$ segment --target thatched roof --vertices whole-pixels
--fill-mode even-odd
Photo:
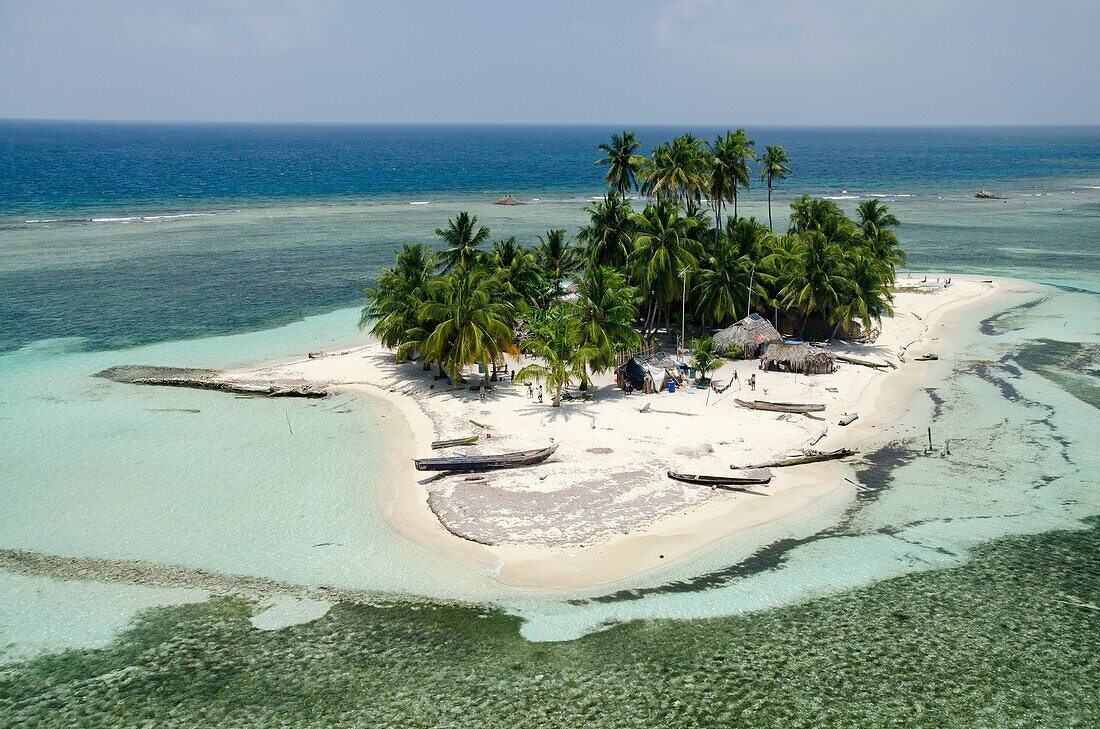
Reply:
[[[753,357],[761,346],[770,342],[782,342],[782,337],[767,319],[754,312],[754,313],[717,333],[714,337],[717,351],[721,354],[725,354],[732,344],[739,346],[744,357]]]
[[[507,205],[512,206],[517,205],[521,205],[525,204],[516,198],[510,193],[506,193],[502,198],[493,204],[500,205]]]
[[[821,374],[833,372],[835,363],[835,356],[829,351],[803,343],[793,344],[779,342],[768,345],[762,357],[762,363],[766,369],[784,369],[788,371],[812,374]]]

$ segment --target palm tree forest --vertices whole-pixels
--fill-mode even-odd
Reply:
[[[518,242],[512,237],[497,239],[465,211],[436,231],[437,243],[405,245],[367,294],[360,325],[396,353],[398,360],[417,359],[459,386],[465,366],[480,365],[486,378],[505,353],[535,358],[517,377],[544,380],[553,405],[560,405],[562,389],[574,385],[586,390],[592,376],[615,368],[617,354],[662,346],[700,354],[714,331],[756,311],[792,337],[824,339],[863,335],[890,313],[896,268],[906,260],[895,231],[900,221],[877,198],[862,202],[853,221],[832,201],[802,195],[791,204],[786,231],[775,231],[771,202],[773,188],[793,176],[793,162],[782,146],[767,145],[761,154],[743,128],[706,141],[687,133],[655,146],[646,157],[635,134],[624,130],[599,147],[607,190],[603,199],[584,208],[590,220],[577,231],[549,230],[535,240]],[[738,203],[757,183],[767,191],[768,222],[739,216]]]

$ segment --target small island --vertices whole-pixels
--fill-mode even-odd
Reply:
[[[846,455],[878,425],[901,414],[930,366],[933,330],[942,350],[950,325],[969,308],[989,301],[1000,285],[972,279],[897,274],[906,257],[895,232],[900,221],[876,198],[862,202],[852,220],[834,202],[803,195],[792,202],[786,230],[776,230],[770,203],[772,189],[792,173],[784,148],[769,145],[759,159],[744,129],[704,142],[685,134],[641,157],[634,134],[623,132],[601,147],[608,191],[586,210],[590,220],[571,241],[567,230],[548,230],[531,248],[511,237],[497,237],[465,211],[435,231],[441,245],[406,244],[368,293],[360,324],[374,339],[371,343],[277,365],[220,374],[219,381],[258,389],[289,386],[327,392],[356,391],[379,398],[408,423],[408,436],[393,453],[383,497],[390,522],[402,533],[515,587],[576,589],[605,584],[681,559],[728,535],[788,520],[809,519],[851,490],[837,466],[815,456],[820,450]],[[738,216],[738,197],[757,179],[768,189],[769,222]],[[426,473],[413,469],[414,459],[476,456],[478,468]],[[485,458],[504,462],[529,467],[484,470]],[[740,472],[762,463],[798,466]],[[637,208],[628,197],[636,192],[645,199]]]

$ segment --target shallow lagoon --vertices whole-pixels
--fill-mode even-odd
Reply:
[[[1041,372],[1053,365],[1048,349],[1032,371],[1012,358],[1059,320],[1067,340],[1089,341],[1099,317],[1082,317],[1096,295],[1035,288],[1010,311],[979,326],[983,313],[972,315],[956,352],[938,363],[944,381],[934,393],[918,394],[907,417],[886,427],[868,448],[869,463],[855,468],[852,487],[810,519],[737,535],[694,559],[599,590],[535,597],[496,584],[489,575],[458,566],[394,533],[379,512],[377,475],[383,470],[387,439],[404,436],[383,410],[350,397],[319,401],[238,399],[219,393],[128,386],[89,376],[103,367],[124,362],[215,366],[300,353],[303,340],[313,349],[337,345],[354,327],[356,310],[343,310],[273,330],[102,352],[75,351],[64,341],[43,343],[0,358],[6,380],[22,383],[19,392],[8,396],[0,432],[7,445],[9,506],[0,517],[3,546],[52,554],[138,560],[304,584],[491,603],[524,618],[521,633],[532,640],[562,640],[638,618],[714,617],[774,607],[912,572],[962,564],[972,548],[999,536],[1071,528],[1100,510],[1093,482],[1085,476],[1097,464],[1090,444],[1100,439],[1091,404],[1072,396]],[[951,438],[952,457],[945,459],[919,456],[928,423],[934,423],[936,439]]]
[[[973,710],[972,723],[1095,718],[1096,643],[1084,603],[1096,604],[1094,528],[1082,520],[1100,511],[1096,485],[1096,345],[1100,335],[1100,188],[1087,178],[1005,181],[1011,202],[976,202],[961,183],[938,191],[925,180],[916,191],[837,188],[835,197],[882,192],[901,218],[912,269],[1010,275],[1055,285],[1020,298],[1021,307],[987,322],[971,321],[956,355],[937,363],[946,379],[873,442],[848,494],[798,526],[737,536],[694,559],[604,590],[532,599],[405,541],[383,523],[374,491],[392,429],[386,412],[370,403],[237,400],[220,394],[125,386],[89,377],[106,366],[129,363],[212,367],[294,356],[354,339],[358,290],[401,242],[424,240],[456,210],[470,208],[495,230],[530,242],[546,228],[580,224],[584,193],[505,210],[488,204],[492,194],[411,196],[430,204],[279,201],[217,210],[216,216],[123,222],[5,223],[0,233],[0,338],[1,548],[137,560],[431,598],[384,609],[342,604],[313,622],[262,633],[247,621],[271,607],[246,600],[208,600],[202,591],[4,576],[0,588],[0,660],[17,661],[0,674],[0,718],[20,717],[72,690],[67,706],[96,711],[104,690],[143,716],[166,716],[176,698],[196,721],[234,671],[254,682],[224,692],[248,712],[315,710],[344,675],[350,696],[367,680],[390,717],[416,715],[425,723],[446,723],[446,712],[486,707],[491,719],[576,706],[579,718],[606,717],[620,694],[652,716],[792,718],[774,706],[778,690],[809,714],[871,721]],[[301,697],[291,700],[271,687],[290,665],[316,665],[316,679],[298,674]],[[951,459],[914,457],[930,419],[937,439],[952,438]],[[504,612],[438,605],[447,598],[489,603]],[[133,686],[116,686],[113,671],[143,665]],[[365,672],[327,661],[343,645]],[[871,690],[906,679],[913,681],[890,697]],[[752,199],[742,209],[763,219],[763,203]],[[379,717],[336,701],[352,717]],[[448,678],[425,694],[428,674]],[[1004,535],[1038,535],[996,543]]]

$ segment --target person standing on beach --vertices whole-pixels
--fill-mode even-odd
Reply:
[[[543,388],[541,384],[539,384],[537,390],[537,400],[539,404],[543,403]]]
[[[533,387],[532,385],[530,382],[526,383],[527,389],[527,394],[529,398],[533,398]]]

